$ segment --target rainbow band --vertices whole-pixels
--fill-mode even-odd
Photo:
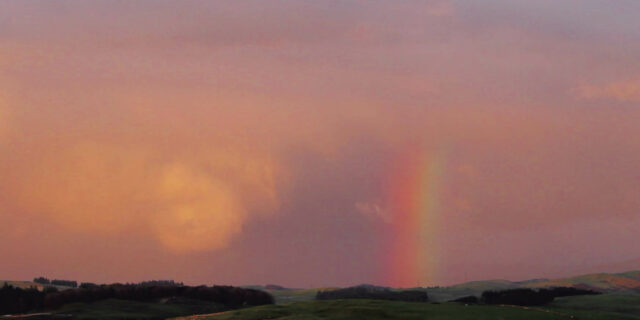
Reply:
[[[392,178],[390,196],[391,204],[393,236],[392,252],[389,253],[389,284],[398,287],[410,287],[434,285],[438,278],[438,268],[441,255],[439,240],[440,236],[441,212],[440,200],[441,196],[441,188],[446,169],[446,152],[440,151],[429,155],[425,152],[410,153],[398,162]]]

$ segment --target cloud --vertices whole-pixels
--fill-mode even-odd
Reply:
[[[640,206],[637,166],[639,160],[638,108],[579,108],[585,101],[567,98],[567,91],[585,78],[594,81],[574,92],[580,99],[601,99],[597,103],[616,105],[616,101],[638,102],[637,80],[616,82],[609,79],[637,79],[638,41],[627,41],[638,34],[630,5],[608,6],[589,4],[603,10],[577,10],[570,6],[527,5],[495,0],[488,5],[470,1],[358,2],[261,2],[230,4],[195,1],[148,6],[146,1],[115,5],[110,2],[0,2],[0,132],[0,168],[0,237],[9,231],[31,233],[22,250],[34,255],[66,256],[71,259],[46,259],[50,264],[64,263],[94,271],[80,262],[107,247],[103,259],[119,258],[141,266],[112,271],[115,278],[153,268],[160,274],[171,264],[178,275],[209,282],[213,268],[222,278],[247,282],[246,275],[280,274],[289,281],[292,273],[313,270],[329,257],[375,256],[366,239],[380,238],[377,230],[362,228],[361,219],[382,223],[391,221],[386,187],[394,159],[420,151],[428,157],[445,146],[449,153],[441,187],[444,236],[461,243],[469,240],[469,251],[489,258],[492,252],[521,252],[522,243],[510,242],[517,250],[480,249],[473,241],[506,229],[573,225],[577,221],[614,216],[633,218]],[[317,280],[345,284],[376,264],[355,262],[342,273],[325,273]],[[224,249],[193,263],[190,271],[172,254]],[[140,258],[136,250],[169,257],[164,264]],[[70,250],[64,243],[86,238],[81,250]],[[33,274],[42,265],[15,258]],[[282,264],[295,255],[299,257],[294,271]],[[20,268],[2,265],[0,273],[10,275]],[[16,241],[6,241],[0,251],[13,250]],[[228,252],[249,258],[230,262]],[[355,246],[332,247],[344,242],[350,236]],[[299,256],[304,244],[315,249]],[[584,24],[596,20],[616,23]],[[329,228],[338,220],[341,228]]]
[[[384,209],[376,203],[364,202],[356,202],[355,207],[358,212],[372,219],[380,219],[386,223],[392,223],[393,218],[388,210]]]
[[[71,232],[79,232],[100,235],[116,234],[125,232],[152,237],[166,248],[174,252],[186,252],[210,250],[223,248],[240,232],[247,221],[274,212],[278,205],[277,193],[273,175],[275,168],[273,163],[258,156],[231,151],[214,149],[199,155],[196,160],[189,157],[167,157],[152,148],[143,146],[84,142],[50,152],[43,152],[40,159],[27,165],[34,170],[22,171],[16,182],[18,206],[31,214],[40,215]]]
[[[156,237],[167,247],[176,251],[202,250],[223,247],[227,245],[231,237],[241,231],[243,223],[247,216],[247,211],[238,195],[234,193],[232,186],[227,181],[208,177],[203,172],[199,172],[181,164],[174,164],[163,168],[158,191],[162,200],[166,205],[157,213],[151,224]]]
[[[8,115],[6,110],[3,104],[2,98],[0,95],[0,142],[4,142],[3,141],[8,130],[8,123],[9,123],[8,119]]]
[[[584,99],[610,99],[622,102],[640,102],[640,79],[632,80],[615,82],[599,86],[597,85],[584,85],[574,89],[577,96]]]
[[[451,1],[435,1],[431,3],[430,3],[427,9],[428,14],[435,16],[450,16],[454,15],[455,11],[455,9]]]
[[[5,87],[4,84],[5,80],[2,73],[4,66],[7,62],[3,58],[6,54],[0,54],[0,146],[4,141],[9,132],[9,129],[11,121],[9,120],[10,114],[10,103],[8,93],[7,95],[8,90],[1,90]]]

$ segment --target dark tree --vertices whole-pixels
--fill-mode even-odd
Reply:
[[[50,280],[44,277],[38,277],[33,279],[33,282],[41,284],[45,284],[46,285],[50,284]]]
[[[88,282],[82,282],[79,287],[80,288],[86,289],[90,288],[94,288],[98,287],[98,285],[94,283]]]
[[[69,287],[76,288],[78,287],[78,283],[76,281],[66,280],[62,280],[54,279],[56,280],[52,280],[51,283],[53,285],[61,286],[65,286]]]
[[[486,291],[482,293],[481,299],[484,304],[504,304],[509,305],[532,306],[548,304],[554,300],[554,298],[559,297],[581,295],[588,295],[599,294],[598,292],[582,289],[567,287],[555,287],[557,288],[540,289],[536,291],[532,289],[525,288],[511,289],[499,291]]]
[[[396,291],[386,288],[371,286],[356,286],[358,287],[353,287],[327,291],[319,291],[316,295],[317,300],[349,299],[370,299],[385,300],[400,301],[423,302],[428,302],[428,297],[427,292],[418,290]]]
[[[467,296],[459,298],[449,301],[450,302],[454,302],[466,304],[477,304],[479,301],[478,297],[474,296]]]
[[[152,302],[168,298],[172,299],[183,298],[218,303],[223,305],[230,309],[274,303],[273,297],[268,293],[258,290],[238,288],[229,286],[215,286],[211,287],[203,286],[195,287],[171,285],[160,286],[125,284],[85,286],[76,289],[58,290],[54,288],[47,288],[41,292],[34,288],[22,289],[7,285],[0,289],[0,314],[15,314],[46,310],[54,310],[66,304],[81,302],[87,303],[107,299],[116,299]]]

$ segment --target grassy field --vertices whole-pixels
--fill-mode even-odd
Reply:
[[[557,311],[567,310],[571,310],[580,315],[580,319],[590,319],[589,314],[607,315],[611,317],[618,316],[622,316],[629,317],[633,319],[640,319],[640,295],[619,294],[618,293],[593,296],[576,296],[572,297],[556,298],[549,308]]]
[[[473,295],[479,296],[485,290],[495,289],[497,288],[492,286],[474,287],[459,286],[461,287],[441,287],[424,289],[426,288],[410,288],[410,290],[426,290],[428,293],[430,301],[441,302],[446,302],[461,297]],[[268,292],[274,297],[276,304],[281,304],[295,302],[311,301],[315,299],[317,292],[321,290],[331,290],[337,288],[314,288],[312,289],[297,289],[275,290],[265,290]]]
[[[54,312],[57,314],[72,314],[75,319],[141,319],[149,320],[154,319],[163,319],[187,315],[217,312],[225,310],[223,306],[213,303],[209,303],[198,301],[183,301],[179,304],[169,303],[150,303],[112,299],[108,299],[90,303],[76,303],[66,305]]]
[[[180,303],[147,303],[112,299],[91,303],[79,303],[66,305],[55,313],[64,314],[73,314],[75,319],[162,319],[174,317],[183,317],[178,319],[198,320],[233,319],[247,320],[270,319],[336,319],[341,320],[374,319],[434,319],[438,320],[493,319],[507,320],[512,319],[535,320],[558,319],[605,320],[640,320],[640,295],[609,294],[594,296],[580,296],[559,298],[550,305],[540,308],[530,308],[510,306],[463,305],[454,303],[425,303],[370,300],[339,300],[307,301],[255,307],[239,310],[222,312],[224,306],[197,301],[180,301]],[[201,314],[195,317],[185,315]]]
[[[602,320],[630,320],[638,318],[625,315],[582,310],[572,310],[562,307],[556,307],[548,309],[538,308],[527,308],[508,306],[485,306],[481,305],[469,306],[451,303],[436,304],[432,303],[422,303],[400,302],[369,300],[330,300],[328,301],[315,301],[299,302],[281,305],[262,306],[204,316],[177,318],[181,320],[219,320],[232,319],[247,320],[270,319],[328,319],[347,320],[370,319],[396,319],[479,320],[488,319],[515,320],[575,319]]]
[[[276,304],[282,304],[294,302],[298,302],[309,301],[314,300],[318,291],[323,290],[330,290],[336,288],[314,288],[312,289],[297,289],[275,290],[265,290],[273,296]]]

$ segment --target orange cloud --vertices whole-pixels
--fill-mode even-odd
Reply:
[[[7,131],[8,131],[8,117],[7,112],[4,107],[2,98],[0,95],[0,142],[2,142],[3,141]]]
[[[162,169],[158,193],[166,204],[154,217],[151,225],[158,240],[164,245],[174,251],[182,251],[201,250],[226,246],[232,235],[239,233],[247,214],[239,195],[235,194],[233,188],[228,181],[209,177],[203,172],[199,172],[182,164],[171,164]]]
[[[640,79],[624,81],[610,83],[603,86],[589,85],[584,85],[576,89],[577,94],[580,98],[587,99],[611,99],[623,102],[636,102],[640,101]]]
[[[19,206],[35,214],[41,214],[70,231],[104,234],[111,234],[125,232],[150,236],[172,252],[187,252],[217,249],[224,247],[239,233],[247,220],[261,214],[273,213],[278,206],[277,192],[275,184],[275,164],[259,155],[217,149],[201,152],[198,156],[168,157],[149,147],[134,145],[113,145],[104,143],[84,142],[43,154],[41,160],[31,163],[33,170],[22,173],[20,185],[18,189]]]

